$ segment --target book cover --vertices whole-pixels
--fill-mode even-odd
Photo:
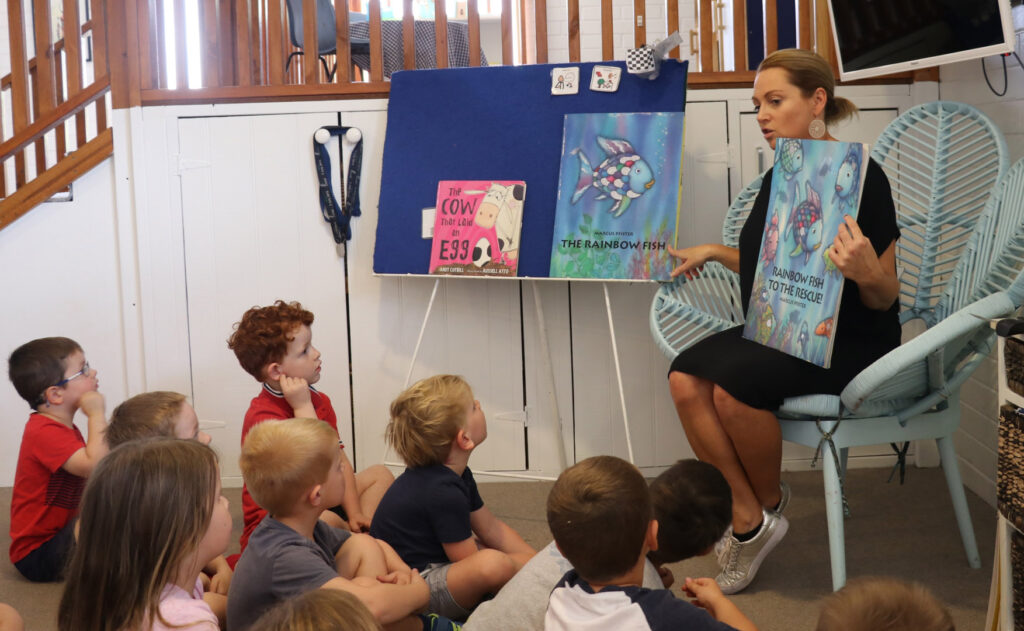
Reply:
[[[445,180],[439,182],[436,202],[434,230],[429,268],[431,274],[460,275],[476,275],[512,277],[517,275],[519,249],[526,185],[524,181],[473,180],[469,181]]]
[[[847,214],[857,218],[868,156],[867,144],[779,138],[776,145],[775,160],[765,225],[743,336],[825,368],[829,368],[844,279],[827,254]]]
[[[550,266],[550,277],[571,278],[669,280],[672,265],[666,246],[675,245],[681,186],[684,121],[683,112],[658,113],[611,113],[567,114],[565,118]]]

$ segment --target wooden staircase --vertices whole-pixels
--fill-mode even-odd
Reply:
[[[107,0],[63,0],[63,18],[58,21],[51,13],[51,0],[7,0],[7,13],[10,42],[11,73],[0,79],[0,98],[0,104],[9,104],[9,110],[0,112],[0,190],[0,230],[37,205],[70,186],[73,181],[111,155],[113,151],[113,136],[108,124],[107,94],[110,90],[110,75],[108,67],[106,24]],[[58,22],[66,34],[76,33],[78,37],[54,37]],[[82,6],[86,12],[85,20],[79,19]],[[30,58],[28,50],[32,44],[33,53]],[[26,15],[25,5],[32,7]]]

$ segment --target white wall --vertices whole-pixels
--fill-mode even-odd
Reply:
[[[962,393],[962,425],[955,438],[965,484],[991,504],[995,505],[995,490],[998,414],[998,405],[996,389],[996,362],[991,356],[964,386]],[[941,99],[963,102],[975,106],[991,118],[1003,133],[1006,139],[1011,163],[1024,157],[1024,71],[1011,56],[1007,65],[1006,95],[997,96],[987,87],[979,60],[948,65],[941,68],[939,90]],[[1002,63],[997,56],[985,60],[989,80],[998,91],[1004,89]],[[1018,43],[1018,55],[1024,55],[1023,47]]]
[[[44,203],[0,232],[0,293],[3,303],[3,325],[0,329],[0,355],[3,359],[4,377],[0,386],[0,407],[5,417],[0,430],[0,486],[10,486],[13,481],[22,429],[31,408],[17,395],[6,376],[6,359],[15,348],[31,339],[47,336],[68,336],[81,345],[91,366],[97,369],[101,392],[106,396],[108,413],[127,393],[122,317],[120,260],[118,251],[117,218],[113,202],[114,178],[112,160],[108,159],[77,181],[74,186],[75,202]],[[78,426],[86,434],[86,421],[79,415]]]

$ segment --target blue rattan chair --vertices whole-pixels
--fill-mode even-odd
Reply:
[[[992,348],[994,335],[984,319],[1006,315],[1024,303],[1024,165],[1018,162],[1008,174],[1005,141],[993,123],[975,108],[957,103],[935,102],[912,108],[891,122],[871,151],[890,179],[902,236],[897,247],[897,264],[901,269],[901,323],[920,318],[928,330],[867,367],[838,395],[813,395],[786,399],[779,413],[783,439],[821,450],[834,590],[843,586],[846,581],[842,483],[848,447],[936,439],[970,567],[981,567],[952,439],[960,418],[959,388]],[[708,264],[693,281],[682,277],[659,288],[650,310],[652,336],[662,352],[671,358],[706,335],[743,323],[737,275],[717,264]],[[760,176],[740,193],[729,209],[723,232],[723,243],[734,246],[761,184]]]

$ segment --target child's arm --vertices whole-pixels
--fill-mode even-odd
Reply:
[[[88,419],[88,435],[85,446],[74,452],[62,466],[68,473],[81,477],[87,478],[100,460],[109,451],[104,436],[107,425],[105,417],[105,404],[103,395],[95,391],[83,393],[79,402],[79,407]]]
[[[220,594],[227,595],[233,575],[233,572],[223,555],[221,555],[212,560],[203,570],[210,578],[210,587],[208,591]]]
[[[368,532],[370,528],[370,521],[362,512],[360,501],[353,468],[343,448],[341,448],[341,460],[345,491],[342,504],[347,516],[350,529],[354,532]]]
[[[708,578],[700,578],[694,579],[689,577],[685,579],[683,591],[694,599],[694,604],[704,608],[717,620],[733,627],[741,631],[757,631],[757,627],[724,595],[714,579]]]
[[[509,555],[520,567],[528,561],[536,552],[517,532],[495,516],[487,507],[483,506],[470,514],[470,522],[473,531],[485,546],[501,551]]]
[[[389,579],[393,578],[401,585],[410,581],[412,570],[400,557],[397,553],[389,544],[382,540],[376,539],[383,552],[388,574],[389,580],[384,580],[384,582],[395,582]]]
[[[354,595],[369,608],[374,617],[383,624],[394,622],[408,615],[419,611],[426,607],[429,601],[429,589],[425,581],[417,571],[412,571],[410,583],[404,585],[381,583],[366,578],[350,580],[339,577],[326,582],[321,588],[346,591]]]
[[[300,378],[293,378],[286,376],[281,376],[279,383],[283,395],[288,403],[292,407],[294,417],[299,418],[317,418],[314,406],[313,406],[308,382],[304,379]]]

